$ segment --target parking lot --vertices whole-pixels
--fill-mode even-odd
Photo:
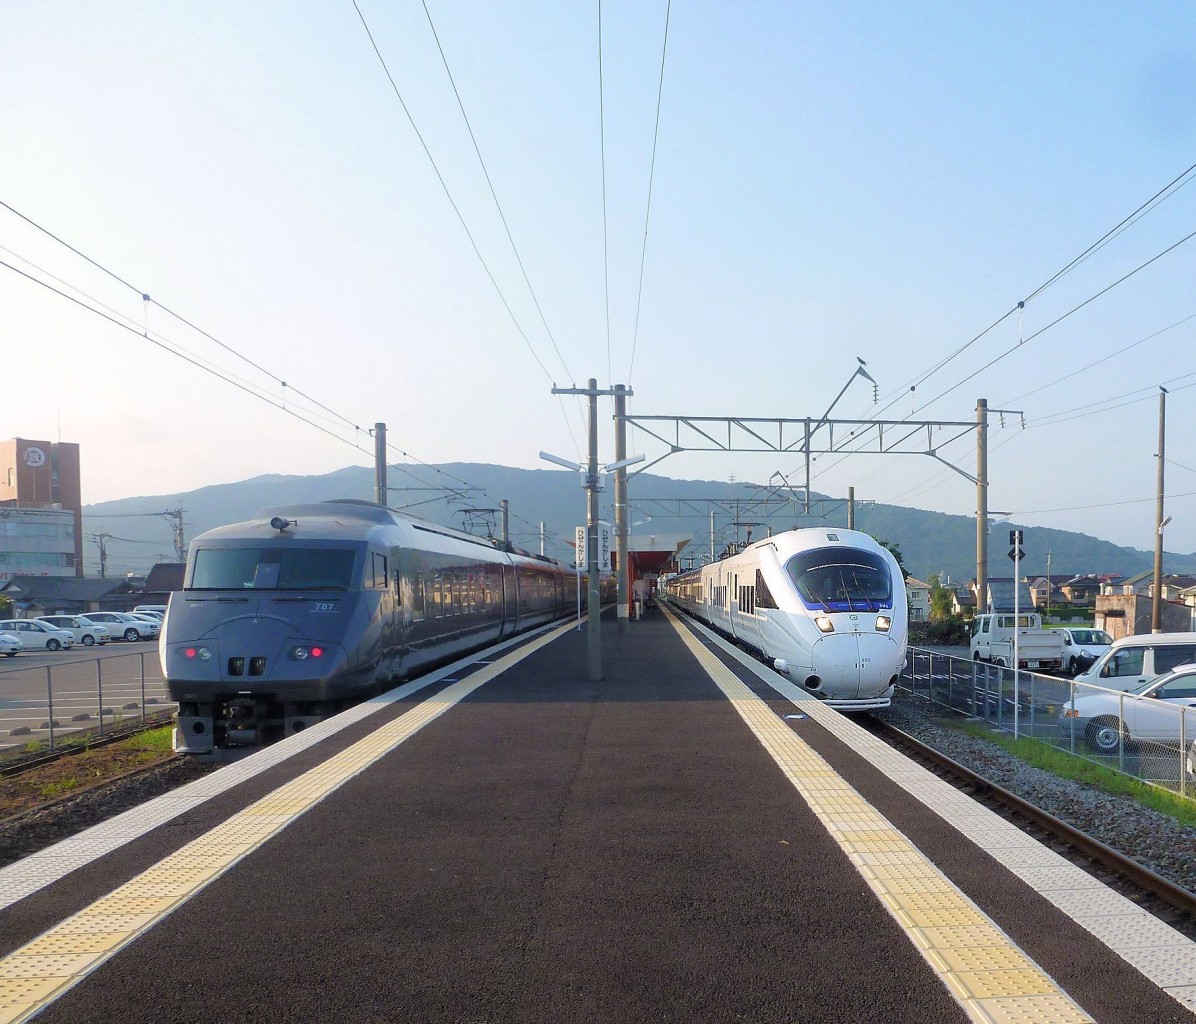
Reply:
[[[14,657],[0,659],[0,753],[31,744],[56,743],[75,732],[107,730],[119,723],[173,708],[167,699],[156,642],[114,642],[104,646],[56,652],[39,651],[23,652]]]

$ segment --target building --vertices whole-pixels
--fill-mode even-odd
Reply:
[[[128,611],[141,602],[140,594],[136,587],[125,580],[104,580],[51,577],[40,575],[14,576],[0,583],[0,593],[12,601],[16,618],[32,618],[47,614],[85,614],[91,611]]]
[[[930,584],[917,579],[911,576],[907,576],[905,581],[906,585],[909,611],[909,618],[911,622],[930,621]]]
[[[0,581],[16,575],[83,576],[83,534],[79,448],[77,444],[36,441],[17,438],[0,442]]]

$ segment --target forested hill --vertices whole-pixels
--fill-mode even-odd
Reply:
[[[351,467],[319,476],[262,476],[178,494],[133,497],[84,507],[86,574],[98,575],[98,549],[90,537],[102,531],[112,535],[107,541],[109,575],[148,569],[153,562],[171,559],[171,523],[155,513],[182,508],[187,540],[213,527],[248,518],[265,506],[343,498],[373,499],[373,469]],[[527,470],[480,464],[447,464],[435,467],[390,468],[388,482],[392,488],[391,503],[436,522],[460,528],[464,525],[463,508],[496,508],[504,497],[509,502],[511,536],[517,546],[538,551],[539,523],[545,523],[548,555],[571,559],[574,527],[585,520],[585,496],[578,475],[565,470]],[[846,526],[846,503],[817,501],[813,510],[827,513],[821,517],[775,511],[769,519],[750,501],[764,492],[751,484],[675,479],[644,473],[630,480],[631,522],[652,519],[632,532],[692,536],[691,551],[709,552],[709,512],[705,499],[718,499],[727,510],[740,500],[740,520],[757,523],[752,535],[757,540],[770,524],[774,532],[806,525]],[[939,571],[959,582],[975,576],[975,518],[862,501],[857,506],[856,527],[899,546],[907,569],[922,580]],[[1045,575],[1049,551],[1051,574],[1095,572],[1133,574],[1152,568],[1153,552],[1122,547],[1087,534],[1024,526],[1024,575]],[[1006,556],[1009,522],[993,527],[990,537],[989,575],[1012,576],[1012,564]],[[460,485],[463,480],[483,489],[451,503],[429,488]],[[1166,572],[1196,572],[1196,554],[1166,554]],[[719,546],[734,538],[733,516],[719,511],[716,517]],[[602,518],[613,521],[613,483],[601,495]],[[1094,514],[1092,530],[1100,530],[1099,513]],[[1153,535],[1146,523],[1143,538]]]

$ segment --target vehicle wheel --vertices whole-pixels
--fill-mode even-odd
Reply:
[[[57,652],[61,647],[61,643],[55,638],[49,638],[46,643],[46,650],[53,652]]]
[[[9,658],[15,657],[18,652],[6,652],[6,656],[11,657]]]
[[[997,667],[1004,668],[1006,667],[1005,659],[997,658],[994,663]]]
[[[85,646],[89,647],[95,645],[95,638],[89,634],[85,634],[82,638],[81,642]]]
[[[125,630],[124,635],[124,640],[131,642],[136,641],[140,639],[140,634],[137,629],[130,627]]]
[[[1095,721],[1089,725],[1086,735],[1087,744],[1100,754],[1110,755],[1116,754],[1121,744],[1129,739],[1128,734],[1120,727],[1117,718],[1103,718]]]
[[[973,654],[973,660],[977,662],[981,661],[981,657],[978,651]]]
[[[1073,676],[1077,675],[1079,670],[1078,665],[1078,661],[1076,657],[1072,656],[1068,663],[1068,668],[1069,674]]]

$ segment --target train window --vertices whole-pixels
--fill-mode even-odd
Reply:
[[[372,564],[373,586],[376,589],[385,589],[388,584],[388,568],[387,557],[377,552],[372,552]]]
[[[254,589],[281,590],[348,590],[352,579],[356,552],[352,548],[261,547],[256,546],[233,548],[201,548],[196,551],[189,589],[205,590]]]
[[[412,582],[412,617],[414,621],[422,621],[425,617],[424,573],[415,573]]]
[[[755,588],[755,602],[757,607],[762,608],[776,608],[778,607],[764,578],[761,570],[757,569],[756,573]]]
[[[816,549],[795,555],[786,563],[786,570],[807,607],[848,611],[872,611],[892,605],[892,585],[888,565],[880,554],[866,550],[838,546]]]

